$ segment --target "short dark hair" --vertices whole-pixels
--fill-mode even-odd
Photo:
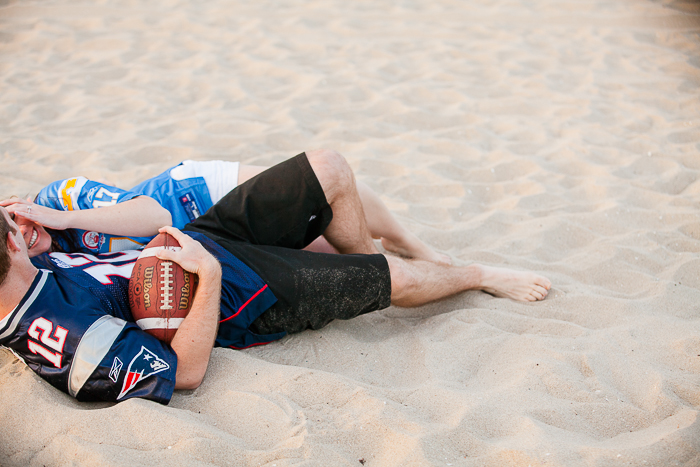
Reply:
[[[3,284],[10,270],[11,262],[7,242],[8,233],[12,232],[14,234],[18,231],[9,224],[6,217],[0,213],[0,285]]]

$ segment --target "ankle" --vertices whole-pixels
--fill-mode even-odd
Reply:
[[[467,266],[466,267],[469,272],[468,276],[472,278],[473,282],[473,288],[478,289],[482,289],[486,287],[487,275],[486,269],[482,264],[474,263]]]

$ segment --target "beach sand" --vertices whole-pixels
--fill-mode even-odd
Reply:
[[[375,189],[403,224],[459,265],[475,261],[545,274],[555,285],[545,302],[520,303],[471,291],[419,309],[392,308],[245,351],[215,349],[204,384],[195,391],[176,392],[168,407],[137,399],[114,405],[77,402],[43,382],[9,351],[0,350],[0,466],[294,466],[699,466],[700,458],[700,3],[689,0],[377,1],[125,1],[3,0],[0,9],[0,196],[36,194],[49,181],[76,175],[105,179],[125,189],[185,159],[223,159],[268,166],[310,148],[330,148],[344,153],[359,179]]]

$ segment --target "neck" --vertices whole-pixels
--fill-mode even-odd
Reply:
[[[28,262],[25,264],[14,264],[4,282],[0,287],[0,297],[3,297],[0,301],[0,319],[2,319],[10,313],[19,303],[26,294],[39,270]]]

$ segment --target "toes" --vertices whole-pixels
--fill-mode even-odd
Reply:
[[[534,300],[543,300],[548,294],[548,290],[545,288],[541,286],[537,285],[535,285],[533,289],[530,293],[530,296],[534,298]]]
[[[528,297],[529,302],[530,301],[538,301],[543,299],[544,298],[541,294],[536,291],[532,290]]]

